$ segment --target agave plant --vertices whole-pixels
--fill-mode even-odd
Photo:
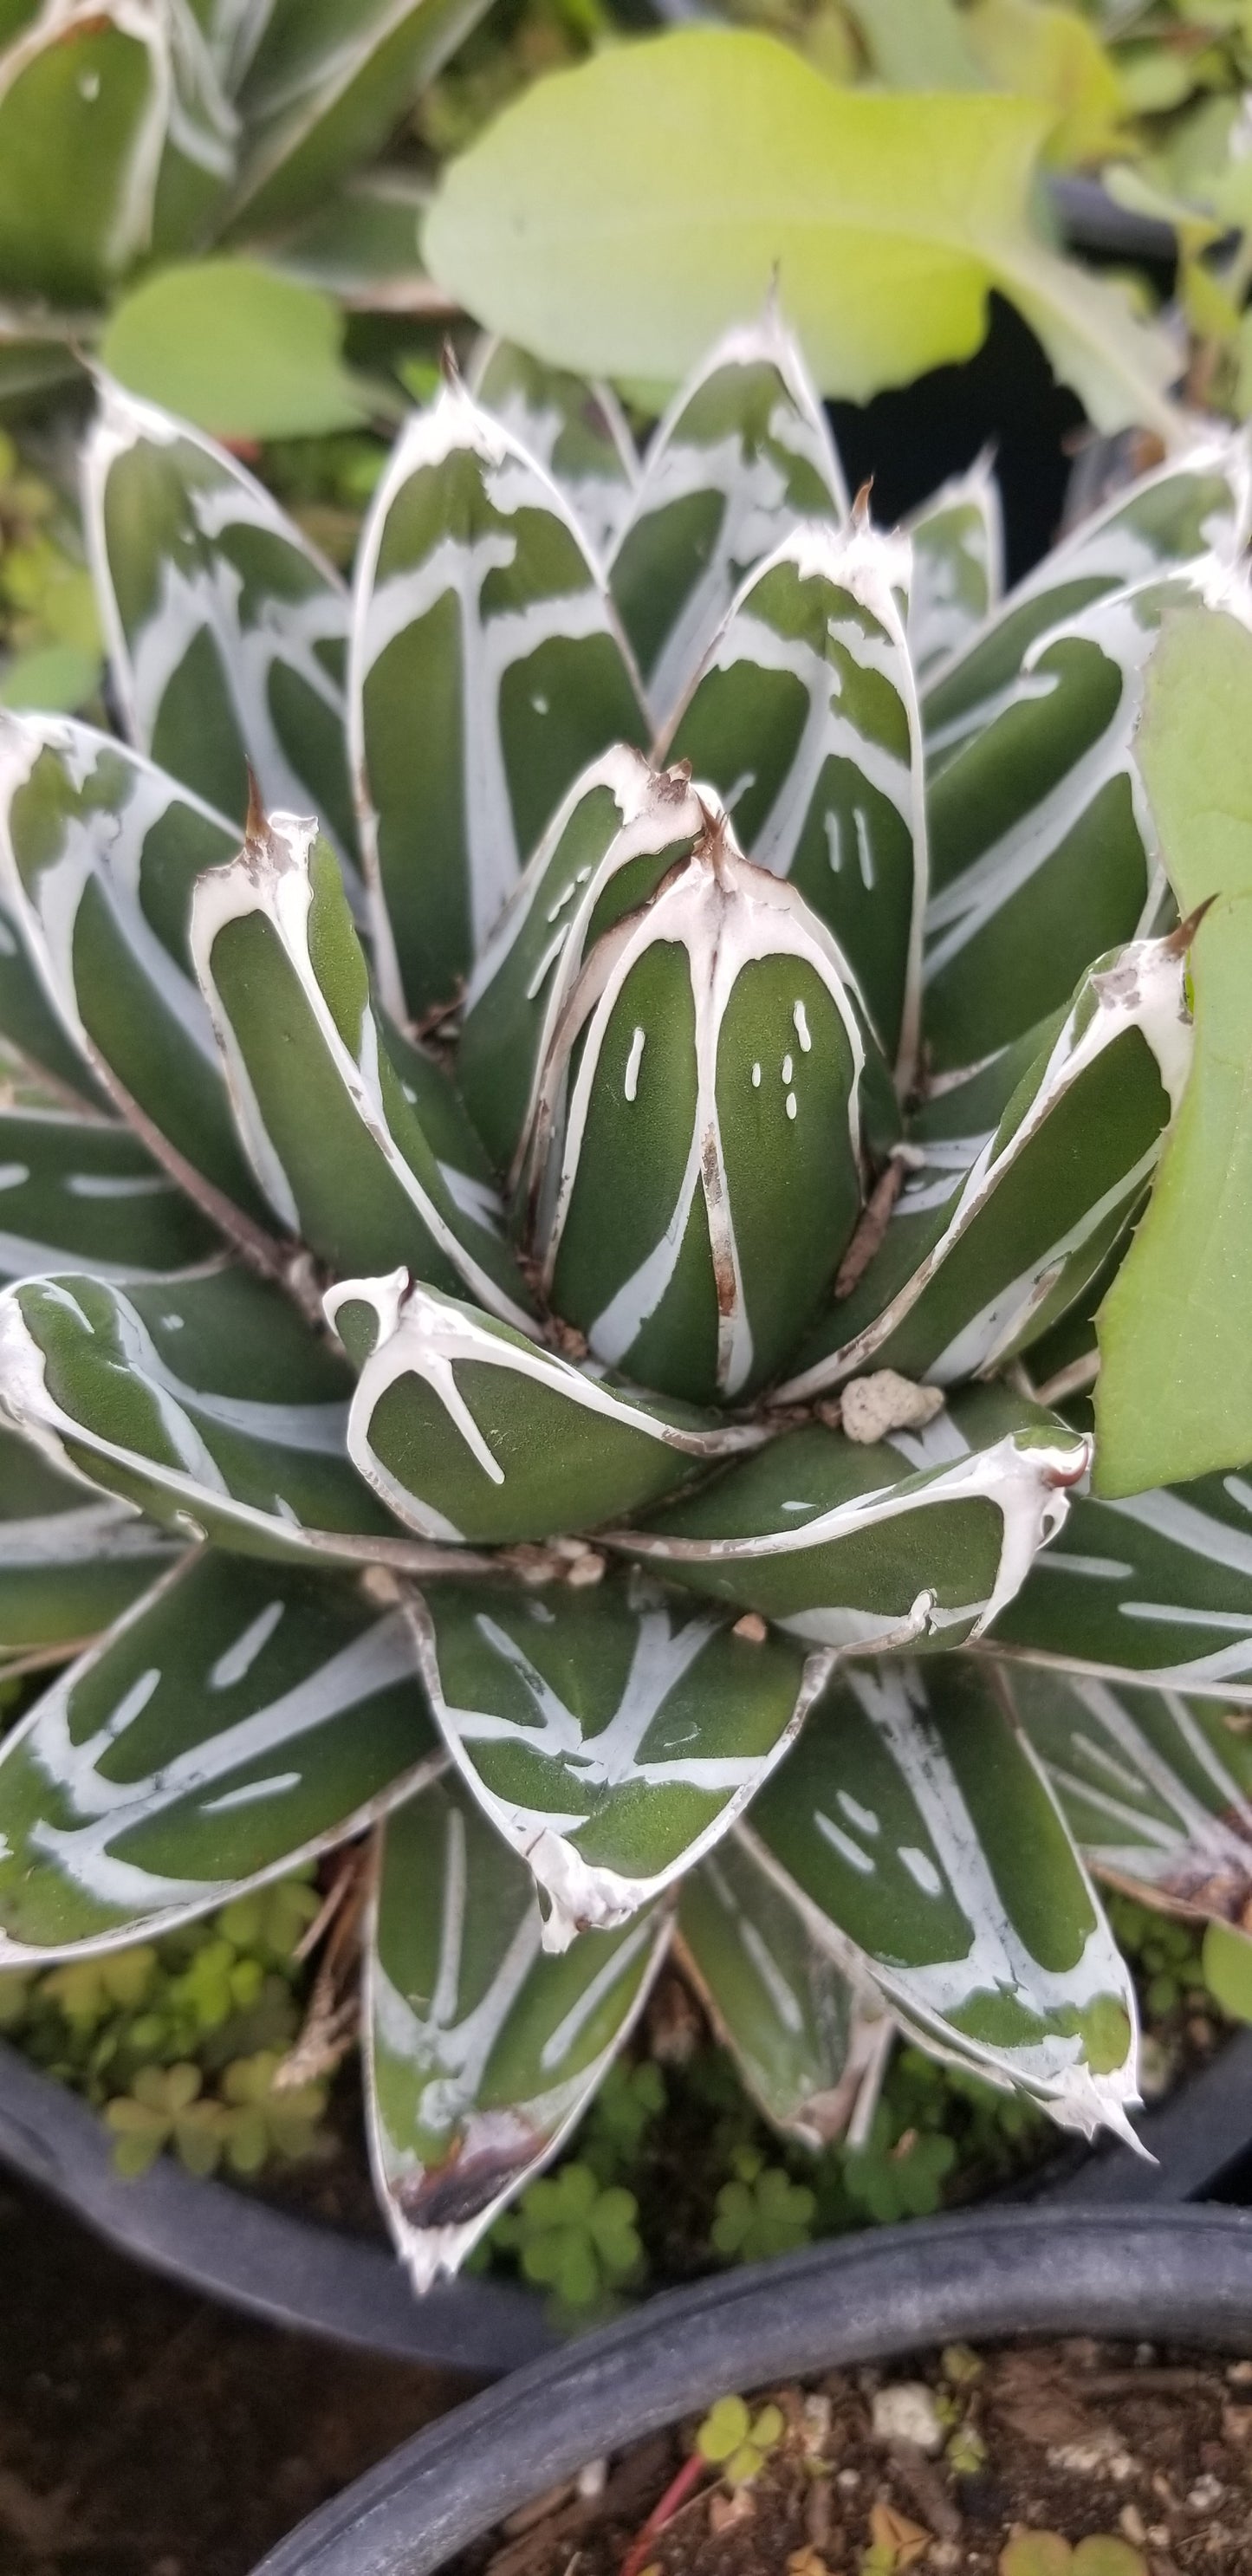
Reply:
[[[1222,1710],[1252,1703],[1252,1486],[1237,1479],[1111,1505],[1085,1497],[1094,1307],[1140,1213],[1191,1052],[1186,956],[1130,747],[1146,658],[1172,602],[1242,598],[1250,477],[1240,441],[1198,436],[1001,597],[996,491],[983,462],[890,535],[852,503],[798,353],[774,315],[719,344],[636,459],[611,398],[499,347],[404,430],[365,527],[352,599],[257,482],[198,433],[107,386],[84,459],[85,512],[125,740],[55,717],[8,718],[0,735],[1,1014],[12,1074],[0,1128],[1,1635],[9,1669],[67,1659],[0,1756],[0,1963],[72,1959],[158,1933],[353,1837],[369,1852],[362,2021],[372,2158],[386,2218],[418,2284],[452,2267],[577,2121],[668,1955],[678,1957],[768,2118],[812,2144],[838,2134],[896,2027],[1083,2131],[1126,2128],[1136,2077],[1135,2000],[1087,1868],[1239,1923],[1249,1896],[1250,1756]]]
[[[315,213],[324,250],[367,257],[375,236],[397,229],[412,249],[416,209],[385,185],[328,209],[329,196],[385,144],[411,101],[483,13],[489,0],[9,0],[0,15],[0,290],[6,327],[38,331],[40,307],[73,311],[96,306],[139,261],[172,256],[225,234],[233,241],[266,239]]]

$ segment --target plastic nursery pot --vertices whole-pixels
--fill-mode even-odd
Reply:
[[[112,2170],[110,2134],[89,2106],[0,2043],[0,2160],[48,2191],[120,2250],[200,2295],[269,2321],[369,2349],[496,2378],[559,2346],[539,2294],[508,2283],[469,2276],[417,2298],[388,2247],[280,2210],[222,2182],[195,2180],[165,2156],[138,2180],[123,2180]],[[1234,2037],[1213,2061],[1138,2122],[1151,2162],[1120,2146],[1061,2152],[1051,2165],[1015,2184],[1007,2197],[1070,2214],[1077,2207],[1166,2209],[1215,2195],[1252,2198],[1239,2167],[1252,2163],[1252,2033],[1251,2029]],[[905,2242],[921,2248],[949,2229],[964,2235],[971,2220],[951,2215],[903,2230]],[[884,2231],[871,2230],[843,2245],[876,2245]]]
[[[842,2365],[884,2360],[943,2343],[1084,2332],[1247,2351],[1252,2338],[1252,2215],[1196,2208],[1184,2211],[1007,2211],[913,2224],[817,2247],[671,2295],[455,2410],[298,2527],[265,2561],[255,2576],[429,2576],[464,2546],[586,2464],[706,2408],[724,2394]]]

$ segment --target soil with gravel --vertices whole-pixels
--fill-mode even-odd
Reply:
[[[1100,2569],[1100,2576],[1252,2576],[1252,2362],[1077,2339],[970,2354],[964,2349],[883,2371],[835,2372],[815,2382],[754,2391],[748,2410],[779,2409],[780,2432],[751,2481],[735,2487],[714,2468],[690,2469],[698,2424],[650,2439],[525,2508],[458,2560],[450,2576],[761,2576],[1049,2576]],[[1052,2535],[1043,2551],[1022,2545],[1029,2533]],[[1111,2548],[1069,2553],[1100,2535]]]

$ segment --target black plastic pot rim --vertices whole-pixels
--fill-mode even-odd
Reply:
[[[722,2395],[846,2364],[883,2361],[948,2341],[1080,2333],[1169,2339],[1224,2351],[1252,2349],[1252,2215],[1223,2209],[1103,2211],[1010,2210],[921,2222],[830,2243],[660,2298],[612,2328],[575,2344],[452,2412],[307,2520],[269,2555],[254,2576],[428,2576],[506,2515],[603,2456],[706,2408]]]
[[[162,2155],[142,2178],[126,2180],[113,2171],[110,2134],[92,2107],[0,2042],[0,2160],[54,2196],[117,2249],[192,2292],[273,2324],[385,2354],[495,2378],[562,2347],[538,2293],[508,2282],[471,2276],[436,2287],[419,2300],[391,2248],[272,2206],[241,2189],[189,2176],[172,2158]],[[1013,2187],[1015,2197],[1051,2209],[1177,2205],[1207,2192],[1225,2166],[1252,2144],[1252,2034],[1251,2030],[1236,2035],[1206,2068],[1186,2080],[1138,2122],[1148,2161],[1119,2146],[1075,2156]],[[950,2214],[934,2222],[941,2231],[965,2224]],[[910,2243],[922,2241],[916,2223],[905,2232]]]

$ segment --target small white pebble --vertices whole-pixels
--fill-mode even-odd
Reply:
[[[821,2454],[829,2438],[832,2419],[832,2402],[828,2394],[818,2392],[807,2395],[803,2402],[801,2424],[803,2445],[807,2452]]]
[[[1156,2549],[1164,2549],[1169,2546],[1171,2538],[1170,2529],[1165,2525],[1159,2523],[1147,2526],[1144,2538],[1148,2545]]]
[[[746,1612],[734,1623],[732,1633],[743,1640],[754,1643],[764,1642],[768,1634],[767,1623],[761,1615],[755,1612]]]
[[[843,2490],[849,2492],[858,2487],[860,2483],[860,2472],[852,2468],[845,2468],[836,2472],[835,2483]]]
[[[872,2402],[872,2427],[875,2438],[884,2441],[907,2441],[932,2457],[942,2449],[945,2435],[932,2391],[922,2382],[904,2382],[886,2385],[877,2392]]]
[[[601,2457],[587,2463],[578,2474],[576,2483],[579,2496],[585,2500],[594,2500],[602,2493],[607,2482],[608,2466],[607,2458]]]
[[[1206,2473],[1199,2478],[1188,2492],[1185,2500],[1188,2510],[1199,2513],[1211,2512],[1221,2500],[1225,2492],[1224,2483],[1212,2473]]]
[[[1049,2465],[1081,2475],[1107,2475],[1119,2480],[1133,2472],[1134,2463],[1111,2428],[1106,2427],[1079,2439],[1050,2446],[1046,2454]]]
[[[606,1572],[606,1560],[598,1554],[589,1553],[581,1556],[570,1564],[567,1580],[569,1588],[585,1588],[599,1583]]]
[[[848,1381],[840,1393],[842,1424],[846,1437],[859,1444],[870,1444],[899,1429],[925,1427],[942,1409],[945,1399],[943,1389],[917,1385],[890,1368]]]
[[[1142,2548],[1147,2538],[1147,2532],[1141,2513],[1133,2503],[1129,2503],[1121,2508],[1118,2519],[1121,2532],[1132,2545]]]

